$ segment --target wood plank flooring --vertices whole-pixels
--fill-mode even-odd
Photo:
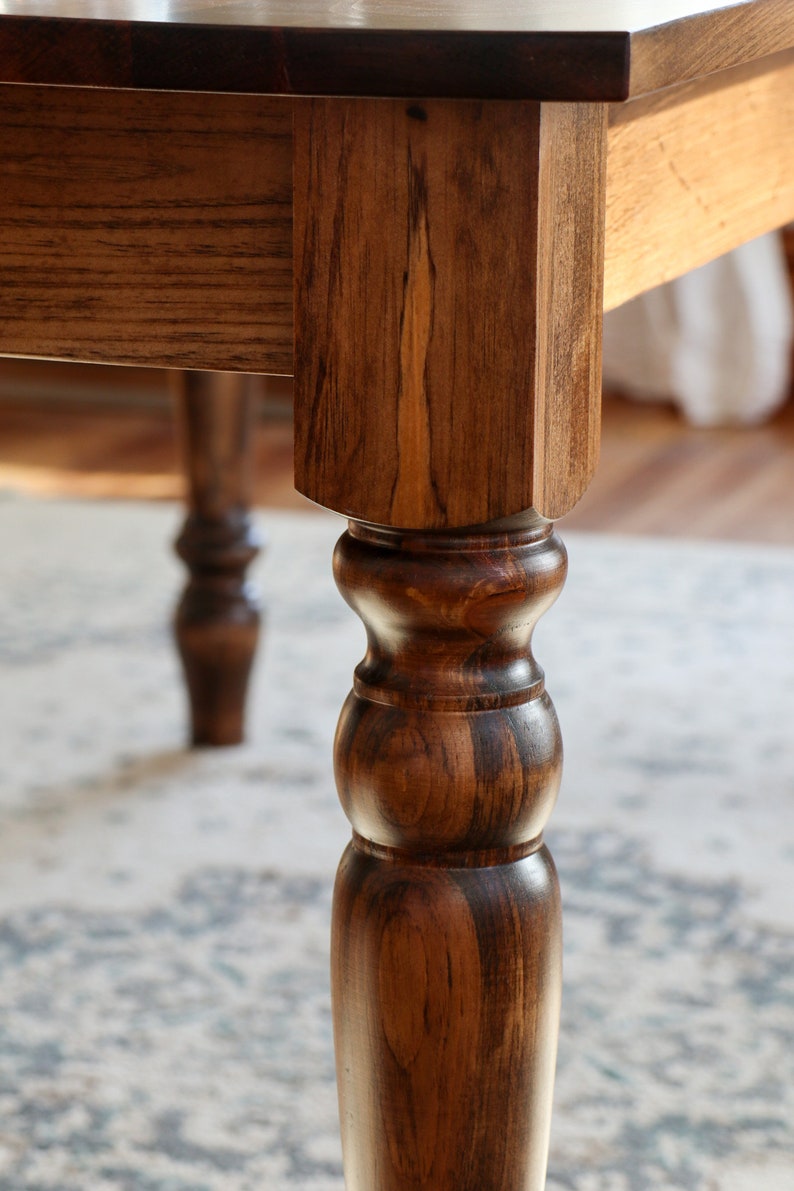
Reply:
[[[689,426],[670,405],[645,405],[612,396],[605,396],[601,461],[592,487],[563,524],[572,528],[610,532],[765,542],[794,545],[794,403],[791,399],[772,421],[760,426],[700,429]]]
[[[773,421],[760,427],[705,430],[688,427],[670,406],[637,404],[614,396],[605,397],[601,462],[592,488],[561,526],[586,530],[794,544],[794,402],[790,401]],[[40,365],[5,360],[0,367],[0,485],[30,492],[130,499],[178,498],[182,489],[174,427],[171,418],[165,374],[135,369],[101,369],[90,366]],[[292,488],[292,432],[286,383],[268,381],[269,394],[256,430],[256,504],[307,511],[313,507]]]

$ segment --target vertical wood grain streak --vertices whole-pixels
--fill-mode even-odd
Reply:
[[[434,329],[435,271],[430,241],[427,181],[428,163],[426,151],[417,159],[412,148],[408,160],[409,214],[406,253],[406,267],[400,321],[400,355],[397,400],[397,434],[398,454],[397,473],[392,499],[393,516],[397,522],[412,515],[416,500],[415,477],[432,475],[431,429],[428,388],[429,353]],[[435,502],[432,489],[425,493],[425,514],[432,517]]]
[[[296,349],[302,364],[296,383],[296,485],[307,497],[349,516],[403,528],[448,528],[486,522],[534,508],[551,517],[567,511],[582,494],[593,472],[597,450],[600,379],[600,326],[603,246],[604,106],[366,100],[312,100],[295,111]]]
[[[526,460],[532,454],[532,421],[529,402],[534,366],[534,253],[538,104],[315,100],[295,112],[296,345],[304,367],[296,385],[296,483],[306,495],[341,512],[385,524],[437,527],[487,520],[493,510],[522,509],[529,503]]]

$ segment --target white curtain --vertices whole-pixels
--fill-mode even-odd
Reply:
[[[606,386],[643,400],[673,400],[692,423],[703,426],[761,421],[785,400],[790,387],[789,367],[794,324],[790,286],[781,239],[776,232],[753,241],[707,265],[635,299],[604,317],[604,376]]]

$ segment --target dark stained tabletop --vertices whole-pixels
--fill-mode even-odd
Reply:
[[[733,0],[717,5],[698,0],[235,0],[0,0],[0,81],[152,89],[277,93],[522,98],[561,100],[618,100],[707,74],[794,46],[794,0]]]

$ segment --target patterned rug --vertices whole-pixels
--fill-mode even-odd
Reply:
[[[250,743],[237,750],[190,753],[183,748],[184,706],[166,624],[182,575],[167,550],[180,515],[171,507],[28,501],[0,499],[0,698],[0,1191],[342,1191],[327,984],[327,926],[334,869],[348,832],[332,788],[329,760],[336,715],[363,647],[363,629],[336,594],[327,565],[341,522],[324,515],[262,515],[271,543],[258,571],[269,611],[267,635],[256,676]],[[566,982],[548,1191],[772,1191],[794,1182],[794,551],[569,535],[571,572],[566,591],[537,631],[537,651],[562,720],[568,754],[563,793],[547,838],[559,864],[566,908]]]

